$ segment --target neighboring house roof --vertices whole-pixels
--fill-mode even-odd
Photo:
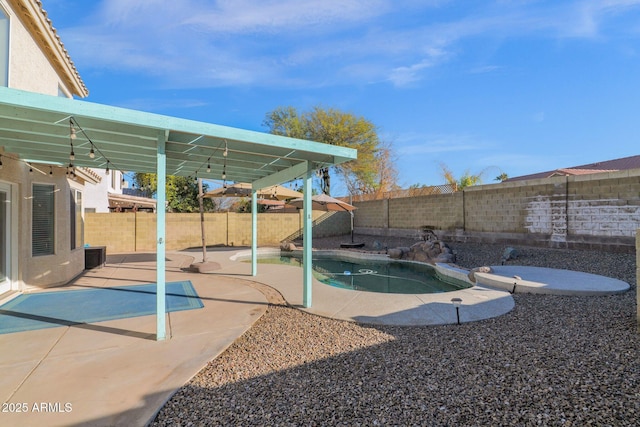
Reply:
[[[640,168],[640,155],[627,157],[588,164],[542,172],[510,178],[505,181],[514,181],[544,178],[555,176],[562,176],[583,175],[597,173],[610,172]]]
[[[120,207],[124,209],[132,209],[133,207],[146,208],[151,208],[155,209],[158,202],[154,199],[123,194],[108,193],[109,206],[112,208]]]
[[[84,167],[80,167],[75,170],[76,175],[80,176],[85,182],[88,182],[94,184],[101,182],[102,178],[95,172],[89,168]]]
[[[58,34],[42,5],[41,0],[8,0],[14,11],[19,17],[29,32],[40,46],[43,52],[60,75],[72,94],[83,98],[88,96],[88,90]]]

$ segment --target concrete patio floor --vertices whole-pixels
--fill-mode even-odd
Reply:
[[[107,426],[142,426],[149,422],[157,411],[172,394],[238,338],[267,310],[267,300],[262,292],[246,284],[249,277],[215,277],[182,271],[194,260],[189,254],[167,253],[167,281],[191,280],[204,304],[204,308],[167,314],[167,341],[155,341],[156,321],[155,315],[0,335],[0,391],[4,408],[0,415],[0,426],[59,426],[84,425]],[[58,289],[63,290],[126,285],[155,282],[155,254],[109,255],[107,265],[101,269],[88,270],[69,285]]]

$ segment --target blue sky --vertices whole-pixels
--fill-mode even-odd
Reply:
[[[482,173],[483,183],[491,183],[502,171],[513,176],[640,154],[640,83],[640,0],[543,1],[527,0],[464,1],[424,0],[43,0],[43,4],[89,89],[90,101],[261,131],[265,113],[277,107],[290,105],[304,111],[315,105],[338,108],[369,119],[378,126],[380,136],[394,147],[400,185],[442,184],[441,162],[457,175]],[[345,188],[334,188],[331,195],[341,195]]]

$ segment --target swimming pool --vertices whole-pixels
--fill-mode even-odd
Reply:
[[[319,281],[328,285],[345,289],[382,293],[415,294],[438,293],[454,291],[471,287],[471,284],[449,277],[440,277],[432,266],[420,263],[385,260],[349,259],[336,255],[328,255],[320,256],[315,254],[312,263],[314,277]],[[273,256],[258,259],[258,263],[265,263],[301,266],[302,262],[301,258],[297,256]]]

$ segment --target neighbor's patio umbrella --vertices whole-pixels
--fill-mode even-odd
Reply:
[[[352,211],[356,209],[356,207],[350,204],[324,194],[311,196],[312,206],[312,210],[329,211]],[[303,198],[296,198],[288,202],[289,205],[296,207],[300,209],[303,208]]]
[[[252,187],[250,183],[237,183],[212,190],[204,194],[204,197],[212,198],[221,197],[250,197],[252,192]],[[286,200],[298,198],[303,196],[303,194],[280,185],[276,185],[263,188],[257,191],[258,198],[281,200]]]
[[[311,196],[312,210],[327,211],[345,211],[350,213],[351,217],[351,240],[353,244],[353,211],[357,208],[350,204],[324,194]],[[303,208],[303,198],[298,198],[290,201],[287,204],[300,209]]]

